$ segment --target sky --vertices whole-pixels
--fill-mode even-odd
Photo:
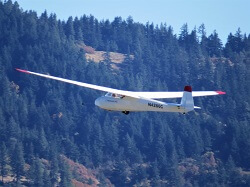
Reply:
[[[92,15],[100,21],[108,19],[112,22],[115,17],[119,16],[126,20],[131,15],[134,21],[134,22],[147,23],[147,22],[157,24],[165,23],[169,26],[173,27],[174,33],[178,35],[183,24],[187,23],[190,31],[204,23],[206,28],[207,36],[209,36],[215,29],[224,45],[226,43],[229,33],[235,34],[239,27],[243,34],[250,34],[250,0],[16,0],[24,11],[29,10],[35,10],[39,15],[47,9],[48,14],[55,13],[58,19],[65,20],[70,16],[75,17],[80,17],[85,14],[88,15]]]

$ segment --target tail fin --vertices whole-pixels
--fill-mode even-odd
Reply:
[[[181,106],[184,107],[185,112],[184,113],[194,110],[194,103],[192,95],[192,87],[190,86],[185,86],[184,89],[183,95],[181,101]]]

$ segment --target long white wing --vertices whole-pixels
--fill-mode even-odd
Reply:
[[[141,98],[138,95],[133,92],[121,90],[109,88],[107,87],[99,86],[91,84],[75,81],[67,79],[57,77],[44,74],[37,73],[29,71],[16,68],[16,70],[24,73],[36,75],[42,77],[43,77],[60,81],[76,85],[83,87],[85,87],[89,88],[106,92],[114,93],[117,94],[131,97],[136,98]]]
[[[155,99],[174,98],[180,98],[183,96],[183,92],[136,92],[120,90],[91,84],[80,82],[62,78],[57,77],[44,74],[37,73],[29,71],[16,68],[16,70],[24,73],[36,75],[38,76],[56,80],[72,84],[97,90],[113,93],[130,97],[135,98],[146,98]],[[204,96],[209,96],[214,95],[225,94],[225,92],[217,91],[193,91],[192,93],[193,97]]]
[[[158,99],[171,98],[181,98],[183,96],[183,92],[134,92],[138,95],[142,97],[154,99]],[[193,97],[207,96],[218,95],[225,94],[225,92],[219,91],[193,91],[192,94]]]

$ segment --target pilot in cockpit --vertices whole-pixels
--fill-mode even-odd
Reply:
[[[124,96],[119,94],[113,93],[107,93],[105,96],[110,97],[119,98],[123,99],[121,98],[124,98]]]

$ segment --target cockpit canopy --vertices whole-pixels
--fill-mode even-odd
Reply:
[[[105,96],[108,97],[119,98],[123,98],[124,96],[119,94],[111,93],[106,93]]]

